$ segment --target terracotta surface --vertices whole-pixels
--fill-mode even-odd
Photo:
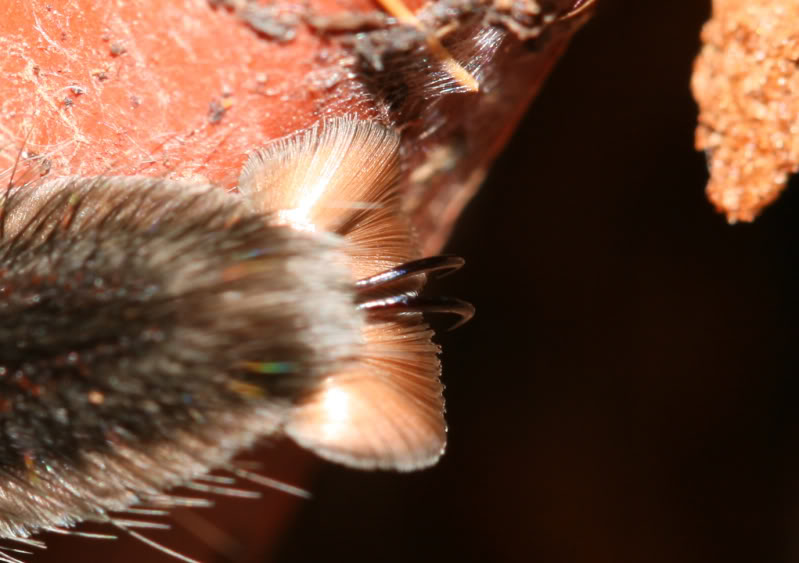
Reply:
[[[376,6],[363,0],[342,2],[317,1],[305,6],[284,1],[271,5],[278,16],[292,22],[290,40],[276,39],[254,30],[235,3],[213,6],[202,0],[141,2],[43,2],[9,3],[0,9],[0,45],[5,89],[0,111],[0,170],[10,171],[22,145],[36,171],[53,175],[139,174],[212,181],[230,189],[249,150],[315,122],[324,115],[346,113],[381,119],[403,127],[408,212],[415,218],[425,254],[439,250],[460,210],[471,197],[519,118],[593,3],[557,0],[526,19],[526,43],[501,25],[485,43],[475,44],[478,31],[486,28],[486,17],[468,17],[476,3],[453,2],[444,11],[435,4],[418,14],[432,28],[452,27],[451,13],[461,14],[461,27],[443,39],[481,82],[481,93],[463,93],[442,75],[436,61],[424,56],[423,49],[411,50],[397,63],[366,85],[358,59],[346,44],[354,34],[324,32],[302,23],[314,17],[358,11],[372,13]],[[415,85],[417,96],[401,114],[386,101],[398,88],[391,77],[401,73]]]
[[[175,2],[7,2],[0,13],[0,46],[5,53],[2,62],[5,90],[0,118],[7,145],[3,155],[5,167],[15,158],[14,146],[27,136],[26,148],[50,159],[52,174],[93,175],[107,173],[201,177],[230,186],[248,149],[311,123],[321,94],[308,86],[322,66],[314,59],[323,46],[322,41],[303,26],[289,44],[266,40],[238,20],[235,13],[222,7],[214,9],[202,0]],[[228,107],[223,115],[213,118],[213,103]],[[323,11],[327,4],[320,1],[314,8]]]

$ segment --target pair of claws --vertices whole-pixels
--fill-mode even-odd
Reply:
[[[424,297],[414,291],[383,298],[369,299],[369,292],[374,289],[385,287],[395,282],[416,276],[441,272],[451,273],[461,268],[465,262],[462,258],[455,256],[439,255],[406,262],[391,269],[361,280],[355,283],[355,287],[361,297],[358,304],[358,309],[373,313],[443,313],[456,315],[461,318],[449,329],[453,330],[469,321],[475,313],[475,307],[467,302],[456,298],[444,296]]]

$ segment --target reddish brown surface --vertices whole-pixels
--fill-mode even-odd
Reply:
[[[10,170],[21,146],[45,159],[50,175],[139,174],[210,181],[231,188],[248,151],[275,138],[307,126],[329,112],[370,116],[382,113],[356,77],[340,63],[352,54],[334,37],[319,34],[300,22],[294,40],[282,42],[258,34],[241,21],[234,9],[213,8],[203,0],[176,2],[98,3],[83,1],[11,3],[0,8],[0,66],[4,74],[0,123],[0,171]],[[499,52],[487,66],[491,83],[479,94],[452,96],[445,106],[452,117],[433,139],[420,144],[415,136],[429,133],[429,120],[419,119],[405,136],[407,211],[414,217],[425,254],[439,251],[459,212],[475,192],[490,165],[583,17],[584,2],[577,13],[552,21],[532,51],[508,33]],[[374,9],[376,5],[364,0],[337,2],[320,0],[307,7],[285,1],[274,4],[281,12],[297,16]],[[458,148],[458,158],[421,182],[407,179],[438,148],[448,148],[456,137],[468,141]],[[550,10],[555,14],[566,14],[575,0],[559,0]]]
[[[796,64],[799,59],[799,4],[792,0],[714,0],[713,17],[702,31],[704,47],[696,63],[692,89],[701,109],[696,139],[697,148],[707,151],[712,176],[707,187],[708,196],[718,209],[726,214],[730,222],[753,220],[762,209],[776,198],[785,186],[790,175],[799,169],[799,138],[797,124],[799,117],[799,72]]]
[[[203,0],[181,2],[137,2],[127,3],[51,2],[7,3],[0,13],[0,47],[6,54],[2,59],[4,93],[0,120],[6,143],[19,144],[28,133],[27,148],[51,158],[53,174],[95,175],[104,173],[162,175],[203,178],[231,186],[248,149],[312,123],[320,95],[306,86],[314,71],[324,70],[315,55],[325,46],[322,40],[300,25],[296,39],[286,44],[265,40],[237,20],[234,13],[223,8],[213,9]],[[224,98],[232,105],[216,124],[209,119],[209,105]],[[3,153],[4,168],[16,156],[13,149]],[[123,45],[125,52],[115,57],[111,52],[114,45]],[[315,9],[321,11],[333,2],[314,2]]]

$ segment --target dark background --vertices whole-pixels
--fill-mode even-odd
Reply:
[[[186,553],[222,563],[225,540],[243,538],[248,554],[238,561],[279,563],[394,562],[678,563],[799,561],[799,378],[796,373],[797,257],[799,186],[795,185],[754,224],[728,225],[703,197],[707,174],[703,156],[692,148],[697,111],[689,90],[690,73],[710,1],[600,0],[598,14],[577,36],[476,199],[466,211],[448,250],[468,259],[464,271],[436,283],[436,290],[465,298],[478,305],[478,315],[467,327],[442,335],[450,441],[447,454],[437,467],[417,474],[365,473],[325,464],[309,465],[296,448],[274,456],[263,472],[310,485],[315,498],[304,502],[267,490],[262,502],[217,498],[218,511],[178,512],[174,532],[147,532],[148,536]],[[174,561],[128,538],[114,542],[50,537],[48,554],[35,561]],[[223,514],[246,517],[247,527]]]
[[[754,224],[729,225],[705,200],[706,162],[692,147],[697,110],[688,87],[701,26],[710,13],[709,1],[601,0],[597,16],[577,36],[478,196],[466,212],[448,249],[467,258],[467,268],[435,287],[474,301],[479,313],[467,327],[442,336],[450,436],[448,453],[436,469],[413,475],[361,473],[327,465],[313,486],[315,499],[303,505],[276,553],[263,561],[390,562],[433,561],[484,562],[771,562],[799,560],[799,459],[796,360],[798,186],[791,189]]]

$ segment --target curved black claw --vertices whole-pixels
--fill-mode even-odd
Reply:
[[[440,271],[455,271],[461,268],[465,262],[462,258],[456,256],[446,255],[440,255],[420,259],[407,262],[388,270],[367,278],[360,280],[355,283],[355,287],[362,290],[376,287],[401,279],[411,276],[422,274],[427,274]]]
[[[453,330],[468,322],[474,316],[475,310],[474,306],[467,302],[456,298],[442,296],[434,297],[425,297],[412,294],[402,294],[380,299],[371,300],[358,305],[359,309],[372,312],[408,313],[412,312],[429,313],[448,313],[458,315],[461,319],[448,329]]]

